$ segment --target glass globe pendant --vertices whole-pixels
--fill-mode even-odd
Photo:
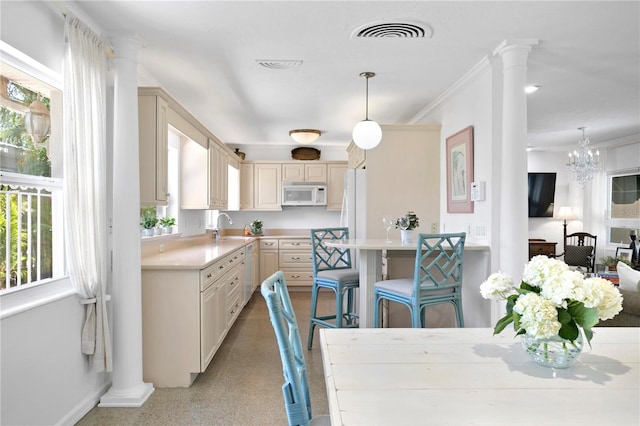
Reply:
[[[368,79],[375,76],[375,73],[371,72],[364,72],[359,75],[366,79],[366,112],[365,119],[356,124],[352,133],[353,142],[359,147],[366,150],[374,148],[380,143],[382,136],[382,132],[381,128],[377,122],[368,119]]]
[[[48,133],[50,125],[50,116],[48,108],[37,98],[29,107],[29,111],[26,112],[24,118],[24,123],[27,134],[29,134],[34,143],[41,143]]]

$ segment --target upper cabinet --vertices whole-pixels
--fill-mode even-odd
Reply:
[[[314,162],[310,164],[288,163],[282,163],[282,181],[287,182],[327,182],[327,164]]]
[[[365,168],[366,164],[366,152],[364,149],[360,148],[352,142],[351,142],[347,148],[348,156],[348,167],[354,169]]]
[[[344,189],[344,178],[347,168],[347,162],[315,162],[311,163],[297,162],[274,163],[257,161],[259,162],[242,162],[240,166],[240,210],[281,210],[282,182],[321,182],[327,184],[327,210],[340,211],[342,207],[342,201]]]
[[[281,210],[281,192],[282,184],[281,173],[282,168],[280,163],[258,163],[254,165],[254,210]]]
[[[342,211],[342,206],[344,191],[344,181],[347,168],[347,163],[342,162],[340,163],[327,163],[327,210],[338,211]]]
[[[140,202],[144,205],[166,205],[168,201],[168,166],[167,162],[168,154],[168,102],[156,91],[139,90],[139,152],[140,174]]]
[[[228,169],[229,159],[228,155],[224,148],[214,141],[210,139],[209,146],[209,208],[212,209],[226,210],[228,206]]]

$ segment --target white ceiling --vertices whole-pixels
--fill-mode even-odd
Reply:
[[[503,40],[523,38],[540,40],[529,56],[529,83],[543,88],[528,98],[529,146],[552,149],[575,144],[581,135],[576,128],[586,126],[593,145],[640,134],[640,1],[463,2],[459,1],[285,1],[81,1],[74,4],[91,24],[108,34],[134,31],[143,42],[138,59],[145,81],[156,81],[226,144],[293,145],[287,131],[296,128],[317,128],[324,133],[315,144],[323,146],[348,144],[353,126],[365,116],[365,80],[358,75],[365,70],[378,74],[369,81],[369,117],[381,123],[410,123],[421,117],[422,112],[485,57],[492,59],[492,52]],[[367,24],[399,21],[416,23],[434,30],[431,39],[387,38],[353,38],[353,31]],[[284,70],[266,69],[255,62],[259,60],[302,60],[300,67]]]

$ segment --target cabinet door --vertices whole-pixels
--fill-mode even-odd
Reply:
[[[166,101],[157,95],[141,95],[138,97],[139,109],[139,153],[140,175],[140,202],[144,205],[166,205],[168,185],[167,177],[168,139],[168,120],[167,115],[168,105]]]
[[[250,210],[254,208],[254,165],[242,163],[240,166],[240,210]]]
[[[341,211],[344,192],[344,178],[346,173],[347,167],[346,163],[327,164],[327,210]]]
[[[301,182],[305,180],[305,164],[286,164],[286,163],[282,165],[282,180],[286,182]]]
[[[327,182],[327,164],[305,164],[305,181],[310,182]]]
[[[201,371],[204,371],[212,359],[215,353],[222,342],[227,322],[226,319],[226,294],[224,286],[225,280],[221,279],[202,293],[201,298]]]
[[[264,281],[278,270],[278,250],[260,250],[260,282]]]
[[[281,210],[281,164],[254,164],[254,208],[260,210]]]

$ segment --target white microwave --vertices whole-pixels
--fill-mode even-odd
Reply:
[[[326,189],[326,185],[322,183],[296,182],[284,182],[282,189],[282,200],[281,204],[284,206],[326,206],[327,202]]]

